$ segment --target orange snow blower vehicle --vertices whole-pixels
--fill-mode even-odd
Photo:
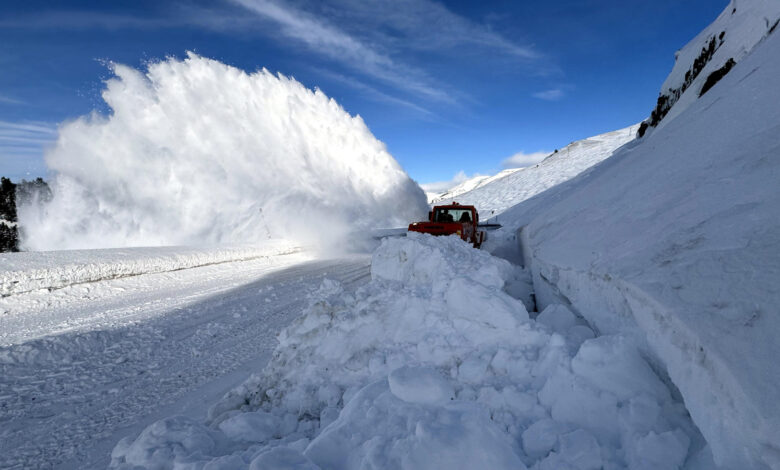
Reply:
[[[408,231],[426,233],[436,236],[457,234],[463,240],[472,243],[475,248],[479,248],[486,239],[486,232],[479,230],[479,216],[475,206],[467,205],[461,205],[456,202],[446,205],[434,206],[433,210],[428,213],[428,221],[411,223],[408,227]]]

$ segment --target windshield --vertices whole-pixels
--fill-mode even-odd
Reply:
[[[435,211],[433,220],[436,222],[472,222],[471,209],[454,209],[440,208]]]

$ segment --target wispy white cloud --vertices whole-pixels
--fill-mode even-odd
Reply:
[[[433,118],[434,114],[429,110],[410,101],[390,95],[353,78],[334,72],[319,68],[314,68],[315,72],[320,76],[326,79],[344,84],[358,91],[367,97],[377,102],[386,103],[413,111],[421,115]]]
[[[462,170],[456,173],[451,180],[425,183],[420,184],[421,188],[429,195],[439,195],[471,179],[480,177],[484,177],[487,175],[475,174],[469,176]]]
[[[17,123],[4,121],[0,121],[0,155],[5,156],[18,156],[41,155],[45,146],[53,142],[56,138],[56,129],[54,125],[43,122],[23,122]]]
[[[542,161],[553,152],[541,151],[530,153],[526,153],[521,151],[503,160],[501,165],[505,168],[521,168],[531,166]]]
[[[532,96],[539,99],[550,101],[556,101],[560,100],[565,96],[565,92],[561,88],[552,89],[541,91],[542,92],[533,93]]]
[[[426,98],[442,102],[455,103],[454,99],[431,80],[423,71],[395,61],[389,56],[378,51],[322,19],[317,18],[297,9],[268,0],[234,0],[261,17],[272,21],[281,27],[281,33],[288,38],[300,41],[313,51],[317,52],[376,79]]]
[[[430,0],[225,0],[211,3],[173,2],[158,4],[154,12],[113,12],[89,10],[45,10],[33,14],[0,18],[0,28],[30,28],[44,30],[134,29],[147,30],[180,27],[202,28],[227,34],[261,35],[302,45],[310,51],[338,63],[348,69],[427,101],[453,105],[472,102],[466,92],[455,90],[446,84],[447,77],[436,76],[427,57],[424,62],[417,53],[431,54],[433,58],[455,57],[465,67],[475,68],[486,61],[507,60],[519,63],[538,63],[542,57],[533,47],[513,41],[493,30],[490,26],[454,13],[441,3]]]
[[[13,179],[28,178],[45,175],[46,171],[43,159],[43,155],[45,148],[53,143],[56,138],[56,127],[51,123],[33,121],[21,122],[14,122],[0,121],[0,171],[2,175]]]
[[[439,52],[449,50],[459,55],[464,54],[464,47],[472,48],[522,59],[536,59],[541,56],[533,47],[516,43],[499,34],[489,27],[454,13],[438,2],[427,0],[404,0],[382,1],[348,0],[331,0],[327,2],[308,0],[297,0],[299,4],[305,5],[307,11],[316,10],[326,17],[335,18],[350,31],[369,38],[374,42],[386,45]]]
[[[0,94],[0,103],[8,104],[17,105],[25,104],[24,101],[19,100],[8,96]]]

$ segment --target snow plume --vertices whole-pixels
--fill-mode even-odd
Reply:
[[[150,64],[145,74],[125,65],[112,65],[115,78],[108,80],[102,97],[113,111],[109,116],[93,113],[61,126],[56,146],[46,155],[47,165],[57,174],[53,184],[54,198],[45,208],[22,207],[19,218],[24,231],[23,246],[31,250],[188,244],[253,242],[273,236],[307,242],[337,241],[347,232],[379,226],[400,226],[427,213],[425,194],[408,176],[358,116],[353,117],[319,90],[311,91],[293,79],[263,70],[251,74],[189,52],[185,60],[172,59]]]

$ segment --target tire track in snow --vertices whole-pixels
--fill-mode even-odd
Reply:
[[[188,395],[227,376],[232,380],[216,385],[223,392],[235,385],[253,368],[262,366],[274,348],[276,333],[301,313],[306,301],[306,294],[328,276],[354,288],[369,278],[368,257],[350,259],[309,262],[271,273],[258,280],[230,289],[242,270],[253,272],[251,263],[237,263],[229,269],[207,268],[201,275],[189,269],[181,299],[175,299],[175,291],[137,293],[125,290],[114,294],[119,298],[108,316],[120,320],[112,329],[105,317],[93,312],[79,319],[83,323],[72,332],[40,338],[0,349],[0,468],[81,468],[107,465],[109,452],[122,433],[151,423]],[[147,281],[143,285],[181,280],[176,274],[168,273]],[[69,299],[69,309],[76,309],[80,302]],[[142,303],[120,305],[129,297]],[[196,293],[199,282],[208,294]],[[91,322],[98,326],[98,330],[84,329]]]

